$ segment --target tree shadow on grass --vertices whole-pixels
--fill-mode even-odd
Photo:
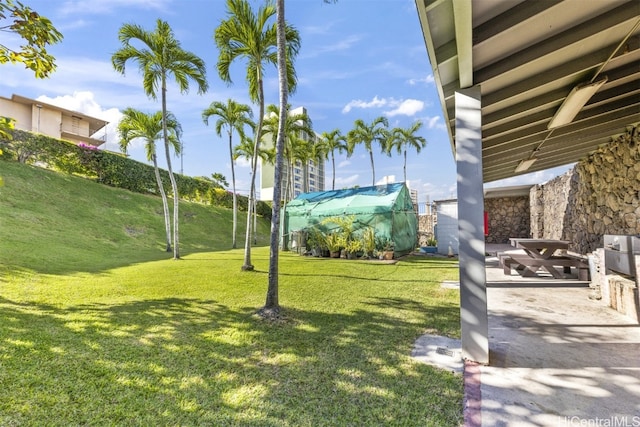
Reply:
[[[370,298],[363,308],[347,314],[285,309],[286,320],[276,324],[259,319],[249,307],[232,308],[211,300],[175,298],[132,302],[118,305],[90,304],[66,308],[34,303],[17,303],[0,297],[0,383],[4,391],[0,406],[0,424],[95,425],[229,425],[257,426],[414,425],[459,425],[461,421],[462,386],[460,377],[412,361],[409,357],[412,343],[425,327],[435,327],[430,320],[442,316],[457,316],[457,307],[431,307],[405,299]]]

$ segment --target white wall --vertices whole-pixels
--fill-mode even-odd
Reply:
[[[437,222],[435,234],[437,242],[438,252],[439,253],[447,256],[450,246],[454,254],[458,254],[459,241],[458,222],[458,206],[457,201],[446,201],[436,202],[437,208]]]

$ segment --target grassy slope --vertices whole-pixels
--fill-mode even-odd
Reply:
[[[4,267],[10,266],[41,273],[63,274],[75,271],[96,272],[130,263],[163,259],[172,256],[164,252],[165,234],[161,200],[157,197],[142,195],[105,186],[80,178],[15,163],[0,161],[0,171],[6,183],[0,190],[0,258]],[[180,212],[180,246],[182,255],[195,252],[229,249],[231,245],[232,212],[227,209],[182,202]],[[240,211],[237,241],[238,246],[243,246],[246,220],[246,214]],[[259,221],[259,245],[268,244],[268,222]]]
[[[461,423],[462,384],[460,377],[414,362],[409,356],[414,339],[426,330],[457,337],[459,318],[456,291],[440,289],[440,280],[457,278],[457,265],[448,259],[411,258],[393,265],[346,260],[303,258],[289,253],[280,254],[280,297],[288,320],[270,325],[252,315],[265,299],[269,249],[261,247],[252,251],[256,272],[241,272],[243,249],[225,250],[229,240],[219,224],[229,224],[230,213],[185,203],[182,212],[194,214],[183,225],[184,260],[175,262],[162,249],[163,228],[160,200],[98,186],[89,182],[17,165],[0,163],[6,186],[0,190],[0,246],[3,263],[0,279],[0,425],[195,425],[296,426],[378,425],[455,426]],[[140,233],[126,232],[124,225]]]

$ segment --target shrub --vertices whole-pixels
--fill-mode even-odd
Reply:
[[[3,159],[44,166],[65,173],[83,176],[103,184],[145,194],[158,194],[157,185],[153,166],[142,163],[119,154],[97,149],[90,145],[82,143],[76,144],[42,135],[13,129],[10,139],[0,139]],[[180,197],[185,200],[231,208],[232,204],[232,194],[227,192],[218,185],[204,179],[175,174]],[[259,201],[256,206],[257,214],[271,219],[271,208],[269,204]],[[160,169],[161,180],[168,195],[172,194],[168,171]],[[239,196],[238,206],[246,211],[247,197]]]

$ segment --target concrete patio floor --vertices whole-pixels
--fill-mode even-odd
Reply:
[[[487,257],[487,285],[489,320],[490,364],[486,366],[466,362],[464,371],[465,395],[465,426],[615,426],[640,426],[640,325],[598,301],[589,299],[590,290],[586,283],[575,280],[531,279],[504,275],[495,257]]]

